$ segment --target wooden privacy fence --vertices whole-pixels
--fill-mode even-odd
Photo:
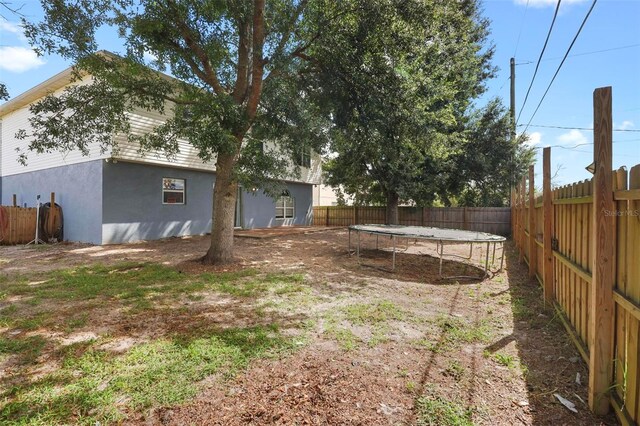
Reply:
[[[631,168],[628,174],[625,167],[612,171],[611,88],[602,88],[594,91],[594,155],[595,175],[593,179],[575,183],[551,190],[550,175],[550,148],[545,148],[543,156],[543,194],[535,197],[533,165],[529,170],[528,187],[526,177],[522,180],[512,195],[513,236],[520,255],[529,265],[529,274],[538,278],[544,289],[544,299],[555,307],[579,351],[589,366],[589,407],[599,415],[606,412],[612,404],[622,424],[637,425],[640,420],[640,264],[640,164]]]
[[[31,241],[35,238],[36,219],[36,208],[10,207],[4,206],[0,206],[0,244],[4,245],[25,244]]]
[[[413,225],[478,231],[507,236],[511,231],[511,208],[505,207],[399,207],[398,212],[399,225]],[[313,226],[347,226],[357,224],[386,224],[386,207],[366,206],[315,206],[313,210]]]

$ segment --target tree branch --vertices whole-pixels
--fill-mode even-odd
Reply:
[[[238,60],[236,70],[236,81],[234,86],[233,97],[237,104],[241,104],[246,96],[247,88],[249,84],[248,79],[250,50],[249,49],[249,24],[243,20],[239,22],[239,29]]]
[[[216,74],[212,67],[208,56],[202,46],[198,43],[197,36],[193,34],[192,29],[183,20],[179,19],[180,15],[174,2],[171,0],[167,2],[173,10],[173,21],[176,25],[183,39],[187,46],[195,55],[199,60],[202,66],[201,72],[205,73],[203,80],[209,84],[217,95],[223,95],[227,93],[220,83]],[[186,58],[185,59],[188,63],[190,59]]]
[[[253,46],[251,76],[251,86],[249,92],[249,96],[246,110],[247,118],[251,121],[255,118],[262,90],[264,68],[263,49],[265,38],[264,13],[265,5],[265,0],[254,0],[253,29],[253,33],[252,42]]]

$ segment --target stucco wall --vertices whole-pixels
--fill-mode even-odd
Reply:
[[[10,175],[2,177],[1,183],[2,189],[2,205],[11,205],[13,193],[17,195],[17,201],[20,206],[34,207],[36,203],[36,196],[40,193],[42,204],[49,201],[51,192],[55,192],[57,203],[62,206],[64,218],[64,239],[68,241],[77,241],[95,243],[102,243],[102,232],[101,228],[102,214],[101,202],[102,194],[102,159],[93,161]]]
[[[102,243],[107,244],[131,241],[159,239],[172,236],[195,235],[210,232],[211,224],[213,173],[160,166],[154,166],[120,161],[116,163],[110,162],[103,165],[103,208]],[[162,180],[164,178],[186,179],[186,204],[167,205],[162,203]]]
[[[268,227],[296,225],[307,225],[311,224],[312,218],[312,197],[313,199],[312,185],[296,183],[288,183],[286,186],[289,191],[291,196],[295,199],[294,219],[275,219],[275,200],[258,189],[255,193],[249,192],[242,193],[242,212],[244,220],[242,226],[246,229],[250,229]]]

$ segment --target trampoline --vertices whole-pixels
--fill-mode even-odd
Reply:
[[[392,270],[395,270],[397,241],[398,238],[419,240],[428,240],[436,242],[436,251],[439,256],[439,277],[446,279],[464,278],[483,279],[489,275],[489,254],[493,245],[492,262],[495,261],[496,251],[496,246],[500,244],[500,267],[496,272],[502,271],[504,259],[504,247],[505,237],[483,232],[463,230],[416,226],[367,224],[363,225],[349,225],[349,254],[351,254],[351,232],[357,233],[356,256],[360,262],[360,233],[376,235],[376,249],[378,249],[378,236],[389,237],[392,241]],[[481,244],[485,246],[484,277],[464,276],[442,276],[442,269],[443,257],[447,256],[471,259],[473,250],[473,244]],[[470,244],[469,258],[453,254],[445,254],[444,249],[446,244]]]

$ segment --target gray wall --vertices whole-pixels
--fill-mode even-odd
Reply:
[[[294,225],[310,225],[312,220],[313,206],[312,208],[313,186],[309,184],[293,183],[287,183],[286,187],[295,201],[294,219],[275,219],[275,200],[264,194],[261,190],[257,190],[255,194],[251,192],[246,192],[242,194],[242,208],[243,220],[242,227],[246,229]]]
[[[195,235],[210,232],[211,227],[212,193],[214,174],[177,168],[130,163],[121,161],[116,163],[110,162],[103,165],[103,210],[102,243],[107,244],[131,241],[159,239],[172,236]],[[186,179],[186,203],[182,205],[162,205],[162,181],[164,177]]]
[[[62,206],[64,219],[64,239],[68,241],[79,241],[100,244],[102,240],[102,211],[101,207],[102,197],[102,159],[87,162],[37,171],[2,177],[1,183],[2,205],[12,205],[12,194],[17,194],[17,203],[21,206],[36,207],[36,195],[40,194],[42,203],[49,202],[51,191],[56,193],[56,203]]]
[[[204,234],[211,231],[212,188],[215,180],[214,173],[125,162],[110,163],[100,160],[83,163],[3,177],[0,181],[2,205],[10,205],[12,194],[16,194],[19,205],[35,206],[37,193],[41,195],[41,202],[47,202],[51,191],[56,193],[56,202],[62,206],[64,215],[64,240],[104,244],[156,239],[175,236]],[[275,220],[275,200],[263,194],[261,190],[242,193],[242,226],[247,229],[288,225],[310,225],[312,216],[312,184],[287,183],[286,187],[295,201],[295,215],[293,219]],[[163,177],[186,179],[186,205],[162,205],[162,181]]]
[[[106,244],[130,241],[156,239],[174,236],[203,234],[211,231],[212,188],[215,181],[214,173],[150,165],[145,165],[120,161],[116,163],[104,163],[103,188],[103,213],[102,242]],[[312,184],[287,183],[286,187],[295,199],[295,215],[293,219],[275,220],[275,201],[258,190],[254,196],[252,192],[242,192],[241,197],[242,227],[248,229],[288,225],[307,225],[311,223],[312,213]],[[162,205],[162,181],[163,177],[186,179],[186,205]]]

